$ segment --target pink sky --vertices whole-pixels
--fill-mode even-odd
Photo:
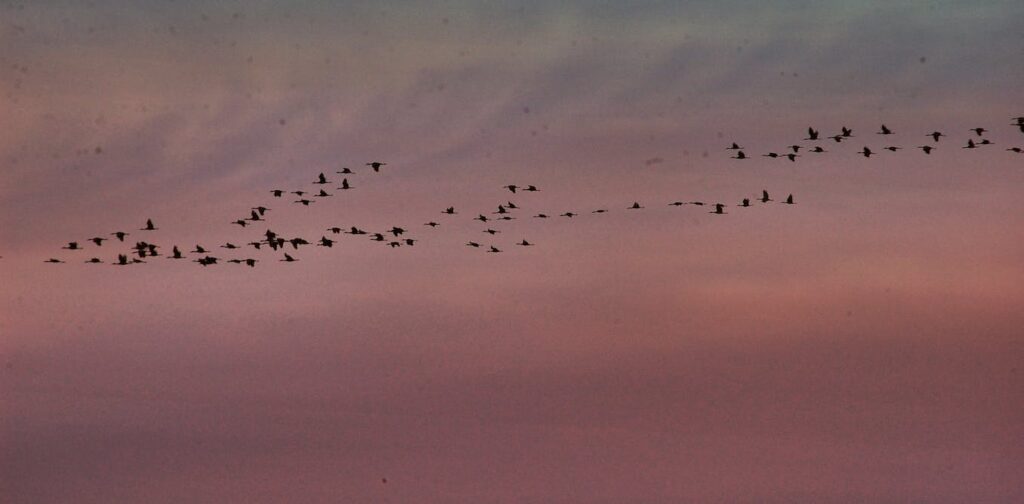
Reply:
[[[1024,142],[1009,118],[1022,115],[1018,3],[889,3],[720,2],[712,6],[578,2],[505,5],[306,2],[290,7],[155,1],[84,6],[0,5],[0,460],[0,493],[12,502],[1010,502],[1024,499],[1024,368],[1024,156],[1005,151]],[[381,230],[400,224],[421,242],[392,250],[361,237],[342,236],[334,249],[299,250],[297,264],[280,263],[280,253],[247,251],[258,267],[184,264],[159,258],[127,269],[81,263],[95,254],[108,262],[122,249],[112,242],[73,253],[59,247],[118,230],[182,250],[250,241],[269,228],[313,241],[333,225]],[[344,166],[355,168],[352,191],[304,208],[269,196],[270,188],[297,189]],[[830,135],[850,125],[856,138],[792,163],[759,157],[802,139],[809,124]],[[524,208],[491,239],[472,218],[510,199]],[[271,207],[266,225],[241,229],[228,223],[260,203]],[[960,149],[975,126],[987,127],[994,147]],[[666,205],[675,199],[727,203],[727,216],[708,215],[706,207]],[[930,157],[915,149],[933,129],[949,134]],[[745,209],[734,205],[764,189],[778,201]],[[855,151],[888,143],[906,148],[864,160]],[[739,141],[754,159],[737,163],[724,148]],[[542,192],[511,195],[503,184],[537,184]],[[463,246],[469,239],[501,247],[502,255]],[[571,211],[582,216],[541,221],[528,215]],[[890,140],[873,134],[882,122],[897,131]],[[379,175],[366,172],[371,159],[388,162]],[[137,231],[151,217],[161,230]],[[796,206],[777,203],[792,192]]]

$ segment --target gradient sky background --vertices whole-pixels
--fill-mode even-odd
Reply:
[[[1024,114],[1024,3],[1016,1],[435,2],[177,2],[0,2],[0,491],[6,502],[537,502],[942,502],[1009,503],[1024,499],[1024,157],[1003,150],[1024,141],[1009,119]],[[412,228],[422,242],[396,251],[346,236],[335,250],[303,250],[293,265],[264,252],[256,269],[228,265],[208,268],[158,259],[131,269],[80,264],[93,254],[109,261],[117,250],[61,252],[66,242],[138,227],[151,217],[161,229],[144,239],[186,247],[248,241],[259,232],[228,225],[261,202],[271,207],[269,227],[287,236],[319,237],[327,225]],[[382,174],[352,176],[356,190],[306,209],[269,197],[268,189],[308,187],[317,172],[386,160]],[[724,148],[735,140],[755,155],[800,141],[811,124],[829,135],[850,125],[858,138],[792,163],[761,158],[737,163]],[[509,199],[504,184],[538,184],[543,192],[513,197],[525,213],[583,211],[579,219],[514,220],[492,241],[468,218]],[[676,199],[736,202],[764,190],[796,196],[796,206],[772,204],[711,217],[703,208],[665,206]],[[854,151],[886,144],[873,133],[884,121],[907,150],[865,160]],[[450,204],[464,212],[432,232],[419,226]],[[974,151],[960,149],[977,125],[998,145]],[[936,128],[949,134],[930,157],[914,149]],[[461,245],[470,238],[498,245],[507,253],[490,255]],[[639,213],[623,210],[636,199],[648,207]],[[538,246],[513,247],[523,237]]]

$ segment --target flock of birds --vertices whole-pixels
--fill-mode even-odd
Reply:
[[[338,235],[360,236],[392,248],[413,246],[420,240],[409,236],[410,230],[400,226],[371,231],[354,226],[344,227],[332,226],[326,228],[319,239],[310,241],[302,237],[287,237],[268,228],[245,244],[226,242],[215,247],[236,257],[224,258],[214,255],[216,249],[198,245],[187,251],[175,244],[164,254],[162,245],[145,240],[138,240],[126,250],[119,250],[111,264],[118,266],[144,264],[150,259],[161,257],[172,260],[189,260],[205,267],[224,262],[252,267],[262,260],[240,252],[251,248],[253,252],[268,251],[279,254],[275,261],[290,263],[298,261],[296,257],[301,248],[309,246],[331,248],[339,241]],[[333,183],[325,173],[319,173],[312,182],[313,188],[288,191],[276,188],[269,191],[272,197],[281,199],[294,194],[292,204],[306,207],[335,196],[323,187]],[[494,211],[476,214],[472,219],[487,227],[481,231],[492,238],[501,232],[496,223],[518,219],[521,207],[513,201],[507,200],[497,205]],[[119,229],[106,235],[95,236],[86,240],[69,242],[61,249],[69,251],[84,251],[89,243],[94,251],[98,251],[109,241],[127,244],[126,238],[133,234]],[[230,222],[243,228],[265,223],[271,208],[261,205],[249,208],[249,215]],[[668,202],[668,206],[680,207],[686,205],[708,208],[711,215],[726,215],[726,203],[692,200]],[[770,152],[762,155],[771,158],[785,158],[795,162],[801,149],[813,153],[828,152],[819,145],[812,147],[790,145],[787,153]],[[823,138],[815,128],[808,128],[807,142],[829,139],[839,143],[855,138],[851,129],[844,126],[836,135]],[[978,127],[969,129],[977,139],[969,138],[963,148],[974,149],[995,144],[984,137],[985,128]],[[736,206],[746,208],[755,203],[766,204],[774,201],[767,190],[762,190],[759,197],[743,197]],[[334,191],[347,191],[356,188],[348,180],[358,174],[348,167],[336,172],[343,177]],[[515,197],[539,191],[538,186],[509,184],[502,187]],[[504,251],[493,244],[471,239],[464,246],[496,254]],[[573,210],[555,214],[537,213],[532,215],[533,220],[558,217],[571,219],[581,215]],[[927,135],[934,143],[918,147],[926,154],[931,154],[945,133],[935,131]],[[148,218],[143,226],[137,230],[147,237],[160,229]],[[727,149],[735,152],[733,159],[749,159],[740,145],[733,143]],[[439,212],[442,221],[461,214],[451,205]],[[387,163],[374,161],[365,164],[374,173],[379,173]],[[1012,124],[1024,134],[1024,117],[1017,117]],[[865,145],[859,153],[868,158],[878,153]],[[883,124],[877,134],[887,136],[895,134],[892,129]],[[105,264],[100,257],[92,256],[82,262],[89,264]],[[626,210],[637,211],[646,208],[635,200]],[[431,229],[441,226],[441,222],[430,220],[421,225]],[[43,262],[63,265],[67,260],[51,257]],[[795,205],[794,196],[790,194],[780,202],[787,205]],[[529,247],[536,245],[524,238],[514,246]],[[609,208],[597,208],[588,213],[601,214],[609,212]],[[895,152],[903,147],[888,145],[880,149]],[[1011,147],[1005,150],[1021,154],[1024,148]]]
[[[796,158],[801,157],[800,151],[815,154],[829,152],[820,145],[810,147],[793,143],[780,152],[773,151],[762,154],[760,156],[776,159],[787,159],[792,162],[796,162]],[[852,140],[855,136],[852,129],[842,126],[839,132],[833,135],[823,137],[818,129],[808,127],[806,137],[802,140],[814,142],[825,140],[833,140],[836,144]],[[983,127],[975,127],[967,130],[974,133],[974,137],[968,137],[961,149],[976,149],[996,144],[983,136],[990,131]],[[927,138],[931,138],[932,142],[917,146],[924,154],[929,155],[937,149],[941,138],[949,136],[940,131],[933,131],[923,136]],[[875,150],[865,145],[857,153],[867,158],[878,154],[883,150],[894,152],[904,149],[904,147],[889,144]],[[736,151],[732,159],[744,160],[750,158],[745,152],[743,147],[734,142],[727,150]],[[1012,118],[1011,125],[1016,127],[1020,132],[1024,134],[1024,116]],[[883,123],[875,134],[888,137],[896,133]],[[1024,153],[1024,147],[1014,146],[1004,150],[1019,154]]]

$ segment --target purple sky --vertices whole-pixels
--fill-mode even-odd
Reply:
[[[0,495],[15,503],[201,502],[645,502],[939,502],[1015,503],[1024,499],[1024,156],[1004,150],[1024,143],[1010,118],[1023,115],[1024,4],[1017,2],[552,2],[495,3],[199,2],[0,2]],[[200,243],[224,257],[258,257],[257,267],[185,264],[160,258],[126,269],[81,263],[94,255],[109,263],[123,245],[66,252],[61,245],[116,231],[188,251]],[[342,236],[334,249],[302,249],[290,265],[273,252],[227,253],[218,245],[251,241],[267,228],[313,241],[334,225],[379,231],[399,224],[421,242],[392,250],[362,237]],[[317,174],[352,166],[355,189],[305,208],[270,197],[269,189],[309,189]],[[846,125],[856,137],[791,162],[760,157],[802,140],[809,125],[830,136]],[[471,218],[511,199],[524,208],[492,238]],[[260,203],[271,207],[268,224],[240,229],[229,224]],[[725,216],[709,215],[706,207],[669,207],[676,200],[727,203]],[[916,149],[934,129],[948,134],[929,157]],[[745,209],[735,205],[764,189],[778,201]],[[960,149],[980,125],[995,146]],[[856,151],[890,144],[905,148],[865,160]],[[511,195],[503,184],[537,184],[541,192]],[[582,216],[541,221],[528,215],[571,211]],[[732,141],[741,143],[752,160],[729,160]],[[469,239],[504,249],[499,255],[463,246]],[[363,165],[372,159],[389,163],[377,175]],[[873,134],[883,122],[897,132],[890,139]],[[149,217],[160,230],[138,231]],[[778,204],[790,192],[797,205]]]

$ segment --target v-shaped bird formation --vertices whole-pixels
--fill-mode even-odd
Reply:
[[[584,215],[574,210],[556,212],[530,210],[529,200],[522,204],[511,201],[507,197],[524,197],[542,190],[535,185],[510,183],[494,190],[508,192],[494,210],[461,212],[453,206],[443,207],[434,218],[416,227],[425,233],[422,238],[409,236],[411,230],[396,224],[388,229],[367,230],[355,225],[343,226],[328,224],[319,238],[306,238],[279,233],[267,226],[244,244],[227,242],[215,246],[225,252],[214,252],[215,248],[197,244],[186,253],[178,244],[171,244],[169,252],[160,253],[167,248],[153,241],[159,228],[151,218],[133,232],[118,230],[81,240],[70,241],[60,248],[66,251],[64,258],[50,257],[44,263],[63,264],[72,260],[66,254],[84,254],[74,261],[87,264],[138,265],[157,258],[192,262],[204,267],[227,263],[255,268],[258,263],[298,263],[305,248],[333,248],[340,243],[339,235],[347,235],[346,240],[358,240],[366,244],[376,243],[389,248],[408,248],[425,239],[441,239],[439,232],[447,221],[460,218],[480,222],[482,235],[490,241],[505,236],[500,226],[500,222],[527,218],[538,223],[558,217],[570,220]],[[347,166],[335,172],[342,179],[334,181],[322,172],[314,176],[310,184],[316,189],[269,189],[272,199],[304,207],[325,202],[357,187],[353,182],[362,174]],[[499,243],[470,240],[461,246],[494,254],[506,252],[512,247],[532,247],[539,245],[521,236]],[[801,152],[816,155],[831,152],[819,144],[811,145],[793,144],[779,151],[763,152],[762,157],[797,162]],[[262,204],[248,208],[248,215],[225,223],[244,229],[269,222],[271,207]],[[704,213],[714,216],[729,215],[727,203],[698,200],[676,201],[654,204],[658,206],[706,208]],[[815,128],[809,127],[803,141],[821,143],[827,140],[840,144],[858,138],[850,127],[842,126],[836,135],[824,136]],[[965,129],[966,139],[961,149],[983,149],[995,145],[983,135],[990,131],[982,126]],[[650,207],[638,201],[588,210],[587,215],[601,215],[617,210],[639,212]],[[741,196],[735,206],[743,209],[775,202],[766,189],[759,194]],[[856,153],[866,158],[883,155],[883,151],[894,153],[905,148],[887,141],[882,147],[864,145]],[[920,135],[932,141],[915,147],[928,156],[938,150],[941,139],[948,136],[939,130]],[[896,135],[896,130],[883,123],[869,138],[887,139]],[[726,150],[735,152],[731,159],[751,160],[739,143],[733,142]],[[365,163],[369,177],[379,173],[388,163],[374,161]],[[1024,116],[1012,118],[1011,125],[1024,134]],[[778,203],[786,205],[796,205],[794,196],[790,193]],[[1017,154],[1024,154],[1024,147],[1012,146],[1004,150]],[[99,257],[109,250],[113,257],[108,262]],[[126,247],[116,250],[103,242],[110,242]],[[323,187],[337,183],[334,194]],[[270,259],[251,257],[257,254],[272,255]],[[297,199],[285,199],[286,195],[294,195]]]

